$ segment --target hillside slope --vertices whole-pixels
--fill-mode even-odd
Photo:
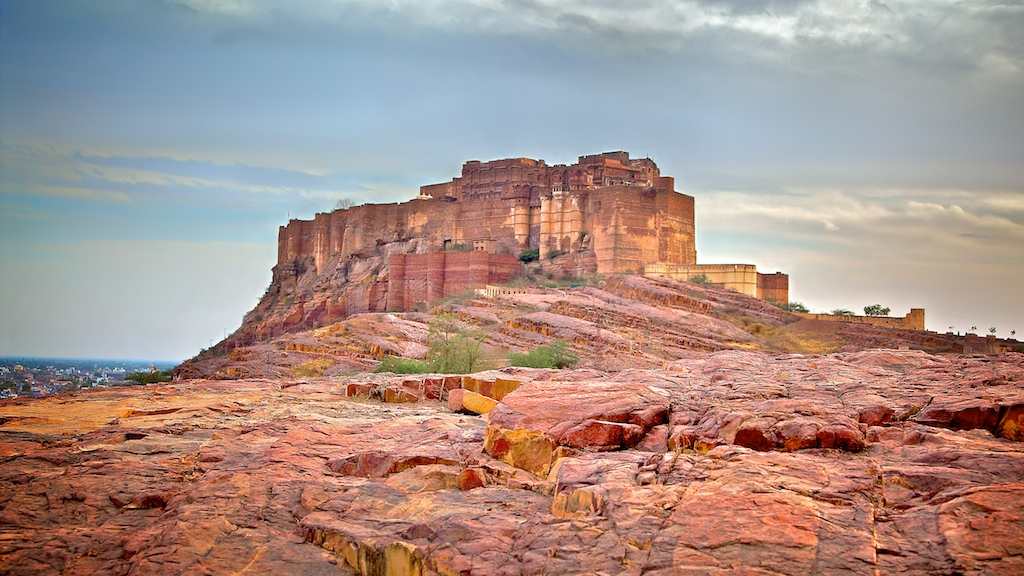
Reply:
[[[763,301],[718,287],[635,276],[615,276],[583,286],[560,288],[530,287],[525,293],[493,298],[469,295],[451,299],[424,313],[359,313],[322,327],[283,334],[264,342],[215,348],[181,365],[176,372],[180,378],[219,378],[292,377],[299,366],[317,360],[325,375],[340,375],[373,369],[384,354],[421,359],[427,352],[426,344],[429,322],[440,313],[453,314],[464,328],[481,331],[490,362],[499,367],[509,352],[526,350],[557,340],[567,341],[581,358],[581,365],[608,371],[657,366],[697,353],[731,349],[775,352],[822,353],[884,347],[918,349],[933,352],[951,352],[959,349],[958,339],[944,335],[801,319]]]

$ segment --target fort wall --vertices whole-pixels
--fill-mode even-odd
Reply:
[[[789,276],[780,272],[766,274],[760,273],[757,274],[757,298],[777,304],[789,304]]]
[[[903,317],[873,316],[847,315],[818,314],[814,313],[797,313],[802,317],[812,319],[839,322],[869,324],[881,327],[921,331],[925,331],[925,310],[921,308],[911,308],[909,312]]]
[[[394,254],[389,257],[388,266],[389,272],[386,311],[404,311],[413,309],[420,304],[432,304],[444,298],[492,284],[507,282],[522,273],[522,265],[515,256],[493,254],[483,251],[465,252],[442,252],[419,254]]]

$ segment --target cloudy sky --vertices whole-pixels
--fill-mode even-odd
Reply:
[[[653,159],[697,200],[699,259],[704,262],[747,262],[790,273],[792,298],[821,311],[880,302],[903,314],[911,305],[927,307],[929,329],[1024,329],[1024,3],[1012,0],[779,0],[773,1],[371,0],[200,0],[66,2],[0,1],[0,354],[183,359],[235,328],[265,289],[275,257],[277,225],[330,208],[340,198],[372,202],[409,199],[420,184],[449,179],[465,159],[527,156],[568,163],[580,154],[621,148]]]

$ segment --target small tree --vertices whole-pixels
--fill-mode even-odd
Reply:
[[[429,350],[428,355],[428,361],[435,372],[442,373],[469,373],[479,370],[483,362],[482,343],[484,338],[481,333],[462,329],[453,315],[446,313],[438,315],[430,322],[427,341]]]
[[[706,285],[710,283],[709,278],[704,274],[700,274],[689,278],[690,282],[703,285]]]
[[[831,311],[831,314],[835,316],[853,316],[854,314],[853,312],[847,309],[838,308]]]
[[[993,326],[989,328],[989,332],[990,334],[995,335],[997,332],[997,328]]]
[[[533,262],[539,259],[539,249],[533,248],[535,249],[530,249],[524,250],[520,253],[519,258],[520,262],[526,263]]]
[[[809,312],[808,308],[799,302],[789,302],[781,306],[782,309],[792,312],[807,313]]]
[[[335,205],[335,210],[342,210],[350,208],[354,206],[355,204],[353,200],[349,198],[340,198]]]
[[[880,304],[872,304],[874,305],[865,306],[863,310],[866,316],[888,316],[891,311],[889,307],[884,307]]]

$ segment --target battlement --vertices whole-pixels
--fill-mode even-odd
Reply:
[[[675,180],[661,181],[658,166],[649,158],[631,159],[626,151],[615,151],[596,154],[579,156],[577,164],[548,166],[545,161],[524,157],[500,159],[484,162],[473,160],[465,162],[462,167],[461,175],[448,182],[421,186],[420,196],[436,198],[444,197],[459,200],[491,196],[502,197],[520,197],[532,199],[554,192],[597,189],[605,187],[624,185],[671,190]]]

